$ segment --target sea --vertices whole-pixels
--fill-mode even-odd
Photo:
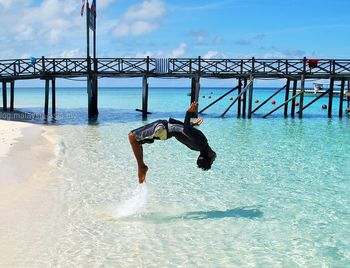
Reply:
[[[328,98],[322,98],[304,111],[303,119],[284,117],[282,108],[266,118],[261,117],[284,102],[284,91],[274,97],[275,106],[270,101],[253,115],[252,119],[237,118],[237,102],[222,119],[221,115],[237,95],[235,91],[202,113],[204,121],[199,128],[206,136],[217,157],[210,171],[203,171],[196,166],[197,152],[190,150],[175,139],[144,145],[144,160],[149,168],[145,184],[138,185],[137,166],[127,136],[130,131],[158,119],[174,118],[182,120],[190,103],[189,88],[150,87],[148,104],[150,115],[144,122],[140,113],[134,110],[142,105],[142,88],[99,88],[99,118],[93,122],[87,119],[87,88],[58,88],[57,90],[57,111],[56,120],[49,119],[47,123],[43,120],[44,88],[16,88],[15,103],[17,111],[26,112],[27,121],[43,125],[46,132],[56,139],[55,159],[50,160],[51,170],[45,181],[54,203],[51,212],[44,215],[35,210],[32,215],[42,220],[36,241],[25,241],[31,250],[20,254],[28,267],[262,267],[350,267],[350,115],[338,116],[340,97],[334,97],[332,118],[328,118],[328,112],[321,107],[328,104]],[[199,96],[200,110],[229,90],[229,88],[202,87]],[[278,88],[254,88],[253,107],[259,105]],[[315,96],[305,96],[304,105],[313,100]]]

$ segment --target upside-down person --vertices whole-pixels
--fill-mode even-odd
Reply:
[[[148,143],[152,143],[156,140],[166,140],[170,138],[175,137],[178,141],[182,143],[192,150],[200,152],[200,154],[197,160],[197,166],[203,170],[209,170],[216,157],[216,153],[211,149],[205,136],[201,131],[195,128],[195,126],[199,126],[203,121],[203,119],[198,118],[191,122],[191,118],[198,108],[198,103],[193,101],[186,113],[185,121],[183,122],[170,118],[169,120],[158,120],[146,125],[131,131],[128,136],[133,151],[138,165],[138,173],[139,183],[144,183],[148,169],[147,165],[143,162],[143,149],[142,145]]]

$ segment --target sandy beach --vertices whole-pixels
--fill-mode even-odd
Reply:
[[[42,233],[40,227],[44,220],[49,218],[50,212],[53,211],[52,206],[52,192],[48,191],[48,186],[50,170],[50,161],[54,156],[54,144],[44,137],[44,127],[28,123],[8,121],[0,120],[0,137],[1,141],[0,148],[0,257],[0,266],[9,266],[13,267],[25,265],[29,261],[28,258],[34,258],[34,249],[38,247],[32,243],[36,241],[42,241]]]

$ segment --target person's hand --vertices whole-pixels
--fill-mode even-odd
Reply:
[[[198,102],[192,102],[188,110],[188,112],[195,113],[197,111],[198,107]]]
[[[192,124],[194,125],[192,126],[199,126],[203,121],[203,119],[202,118],[198,118],[194,120]]]

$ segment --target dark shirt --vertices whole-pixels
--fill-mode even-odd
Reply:
[[[192,114],[193,113],[187,112],[184,122],[170,118],[169,120],[158,120],[154,122],[141,127],[137,129],[131,131],[134,135],[139,144],[152,143],[156,140],[163,139],[168,139],[174,137],[180,142],[182,143],[192,150],[203,152],[207,152],[209,148],[207,140],[204,134],[200,130],[196,129],[190,121]],[[166,131],[165,135],[161,134]]]
[[[175,137],[178,141],[182,143],[192,150],[203,152],[206,152],[208,149],[208,143],[206,138],[204,134],[199,130],[193,127],[193,125],[190,121],[192,114],[193,113],[187,112],[186,113],[185,121],[183,122],[170,118],[168,122],[168,138]]]

